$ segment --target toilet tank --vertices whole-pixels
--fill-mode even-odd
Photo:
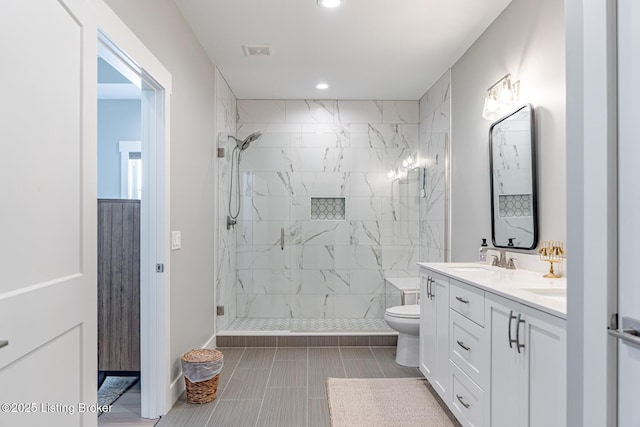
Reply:
[[[398,278],[385,278],[385,310],[390,307],[401,305],[405,305],[418,304],[419,292],[419,277],[402,277]]]

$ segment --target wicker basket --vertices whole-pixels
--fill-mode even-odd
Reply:
[[[221,368],[223,360],[223,353],[217,350],[203,349],[195,349],[184,354],[181,359],[183,367],[183,371],[192,370],[210,369],[213,366],[220,366],[220,369],[214,370],[215,375],[211,378],[201,381],[190,381],[185,374],[185,381],[187,400],[190,403],[201,404],[208,403],[216,399],[219,376],[219,371]]]

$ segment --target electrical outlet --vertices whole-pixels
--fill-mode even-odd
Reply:
[[[181,232],[179,231],[172,231],[171,236],[171,250],[177,250],[181,249]]]

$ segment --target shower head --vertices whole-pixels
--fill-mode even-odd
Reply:
[[[229,136],[229,138],[231,138],[235,140],[237,144],[237,147],[242,151],[246,150],[250,145],[253,142],[260,138],[262,134],[263,133],[259,131],[253,133],[248,136],[243,140],[241,140],[233,136]]]

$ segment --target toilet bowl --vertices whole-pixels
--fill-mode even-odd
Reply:
[[[404,366],[413,367],[418,367],[419,353],[419,338],[420,310],[419,305],[404,305],[387,308],[385,311],[384,319],[391,328],[399,332],[396,354],[396,363]]]

